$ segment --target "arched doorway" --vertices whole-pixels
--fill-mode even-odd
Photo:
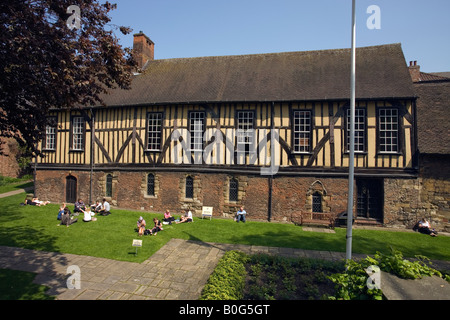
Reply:
[[[77,200],[77,180],[74,176],[70,175],[66,177],[66,202],[69,203],[75,203]]]

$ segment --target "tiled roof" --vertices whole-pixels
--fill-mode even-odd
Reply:
[[[426,81],[450,81],[450,78],[441,76],[439,75],[428,73],[420,72],[420,75],[419,82]]]
[[[327,50],[245,55],[170,59],[155,60],[150,61],[145,71],[134,78],[131,90],[115,89],[103,98],[106,105],[113,106],[177,103],[259,101],[277,101],[344,100],[350,98],[350,49]],[[413,86],[400,44],[356,48],[356,92],[357,98],[367,99],[388,98],[405,98],[414,96]]]
[[[418,143],[420,153],[437,154],[450,154],[450,79],[446,82],[419,82],[414,85],[418,97],[417,102],[417,111]]]

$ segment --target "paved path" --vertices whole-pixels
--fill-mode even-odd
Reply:
[[[26,192],[30,192],[34,190],[34,187],[28,187],[24,189],[19,189],[3,193],[0,193],[0,198],[8,197],[11,196],[22,193]]]
[[[157,299],[166,300],[197,300],[210,275],[225,252],[229,250],[240,250],[247,253],[254,253],[261,252],[283,256],[316,258],[333,260],[337,261],[345,258],[345,253],[325,251],[314,251],[298,249],[207,243],[177,239],[172,239],[157,252],[144,262],[136,263],[71,254],[63,254],[0,246],[0,268],[13,269],[37,273],[34,282],[50,287],[48,294],[56,296],[58,300],[153,300]],[[80,289],[67,289],[68,267],[74,265],[80,267]],[[443,262],[448,269],[450,269],[450,262]],[[361,258],[367,255],[354,255],[355,258]]]

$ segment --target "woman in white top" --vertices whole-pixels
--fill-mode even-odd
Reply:
[[[193,213],[189,210],[186,214],[180,217],[180,221],[176,222],[177,223],[193,222],[192,214]]]
[[[418,230],[420,233],[427,234],[434,237],[437,236],[437,235],[434,229],[430,229],[430,225],[428,221],[424,218],[422,218],[418,223]]]

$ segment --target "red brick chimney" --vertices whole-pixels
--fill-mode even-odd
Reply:
[[[411,77],[413,82],[419,82],[420,80],[420,67],[421,66],[417,65],[417,61],[410,61],[409,70]]]
[[[154,60],[154,42],[149,38],[141,31],[138,33],[134,34],[133,49],[133,54],[139,68],[142,69],[146,63],[150,60]]]

